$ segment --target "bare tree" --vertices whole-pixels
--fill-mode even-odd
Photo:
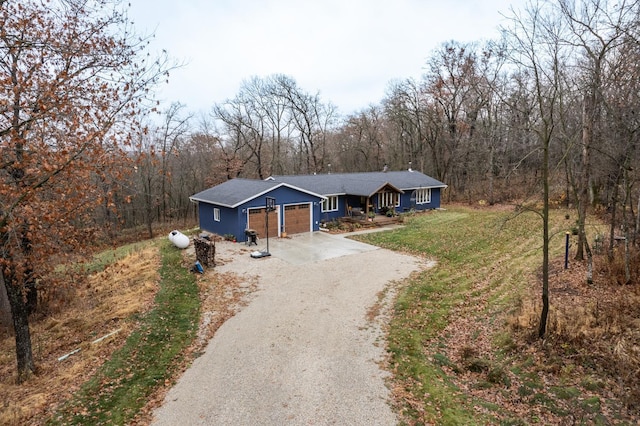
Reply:
[[[132,190],[134,212],[139,211],[142,213],[142,217],[147,229],[148,237],[153,239],[153,224],[160,219],[159,213],[160,199],[158,179],[161,175],[159,172],[160,166],[160,155],[156,152],[157,147],[154,143],[153,138],[148,132],[146,126],[140,129],[136,134],[138,138],[135,144],[135,172],[133,176],[134,180],[131,185]],[[138,224],[134,222],[134,226]]]
[[[473,45],[464,45],[454,42],[443,44],[428,61],[428,67],[425,76],[426,90],[433,101],[433,105],[436,111],[436,117],[441,118],[441,137],[437,139],[445,148],[446,156],[445,160],[446,168],[453,172],[455,168],[459,173],[452,173],[457,181],[457,187],[461,192],[465,192],[465,186],[468,180],[471,148],[478,117],[487,99],[479,85],[478,62]]]
[[[276,74],[264,79],[255,77],[243,83],[239,93],[235,98],[214,106],[212,118],[221,125],[219,138],[223,152],[229,159],[243,164],[239,172],[247,176],[256,176],[262,179],[273,172],[317,172],[323,170],[325,164],[327,135],[332,131],[335,117],[335,107],[322,102],[318,94],[312,95],[300,89],[292,78],[284,75]]]
[[[291,117],[286,100],[277,95],[278,75],[273,75],[263,79],[254,77],[244,84],[252,109],[259,118],[264,130],[264,137],[267,143],[267,150],[271,151],[271,158],[265,157],[270,161],[269,174],[283,174],[286,169],[288,148],[293,130]],[[264,174],[260,165],[258,174],[262,178]]]
[[[241,99],[227,100],[225,103],[213,106],[212,118],[222,124],[221,135],[215,138],[218,142],[220,150],[226,163],[227,178],[231,179],[240,175],[251,158],[256,149],[251,147],[251,138],[255,136],[251,126],[247,126],[247,122],[252,119],[245,114],[245,106]],[[212,134],[208,130],[206,134]],[[206,127],[210,127],[207,123]]]
[[[349,171],[349,172],[382,170],[385,163],[389,163],[389,167],[399,167],[398,161],[394,163],[387,155],[388,138],[386,132],[387,122],[380,107],[372,106],[346,118],[345,122],[334,138],[334,143],[328,153],[333,158],[330,162],[333,166],[333,171]]]
[[[191,115],[184,115],[184,105],[177,103],[172,103],[167,110],[163,114],[164,119],[162,125],[155,129],[155,143],[159,145],[157,149],[160,160],[160,168],[159,173],[161,179],[158,209],[158,218],[164,221],[168,219],[171,214],[169,210],[172,192],[169,187],[171,184],[171,178],[173,173],[171,169],[172,159],[180,150],[180,146],[181,139],[184,139],[189,130]]]
[[[603,105],[603,74],[609,53],[622,43],[630,21],[636,18],[628,15],[630,11],[624,2],[610,6],[607,0],[590,0],[577,4],[572,1],[558,0],[559,13],[566,21],[570,33],[563,41],[573,47],[579,49],[583,55],[583,60],[579,62],[583,96],[582,129],[582,156],[581,173],[576,201],[578,208],[578,232],[579,237],[576,255],[576,259],[582,260],[586,249],[591,272],[592,255],[585,232],[585,221],[590,198],[590,192],[592,176],[592,153],[595,142],[596,129],[600,124]]]
[[[561,70],[565,61],[562,47],[559,41],[562,28],[556,13],[544,5],[529,3],[524,12],[511,11],[510,26],[505,31],[512,61],[527,72],[530,77],[530,89],[537,112],[536,120],[531,123],[538,140],[538,148],[542,153],[542,160],[540,165],[542,176],[543,208],[539,213],[542,219],[543,229],[542,290],[542,308],[538,331],[539,338],[544,338],[546,333],[549,307],[549,183],[550,160],[549,155],[557,120],[559,95],[562,91],[561,82]]]
[[[638,182],[638,174],[634,166],[638,161],[638,149],[640,134],[640,118],[637,113],[640,102],[640,91],[638,58],[640,54],[640,44],[632,38],[626,38],[624,45],[620,47],[607,67],[606,84],[603,93],[604,119],[605,127],[602,133],[608,135],[595,150],[608,160],[604,173],[610,178],[608,184],[612,188],[608,203],[610,207],[610,228],[607,254],[610,262],[614,260],[615,231],[622,230],[625,244],[625,282],[629,283],[631,279],[630,251],[629,244],[636,244],[638,216],[633,214],[634,202],[633,197],[634,187]]]
[[[293,125],[296,131],[295,135],[299,142],[299,155],[303,164],[299,164],[297,172],[315,173],[323,171],[325,166],[326,146],[327,133],[332,129],[336,111],[334,105],[322,103],[319,94],[312,95],[300,89],[292,78],[282,75],[277,75],[275,79],[275,95],[285,100]]]

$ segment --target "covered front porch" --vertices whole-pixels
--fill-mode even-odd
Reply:
[[[349,194],[345,195],[345,205],[344,218],[360,221],[384,221],[383,218],[391,219],[400,213],[397,209],[400,205],[400,196],[403,191],[386,182],[382,187],[378,188],[373,192],[368,194]]]
[[[335,233],[350,232],[361,230],[380,228],[402,224],[404,220],[404,215],[387,216],[382,214],[377,214],[371,210],[371,217],[364,215],[355,215],[338,217],[328,222],[322,223],[320,229]]]

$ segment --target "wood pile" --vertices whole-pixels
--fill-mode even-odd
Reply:
[[[194,237],[194,243],[196,258],[203,266],[208,267],[215,267],[215,243],[216,242],[204,237]]]

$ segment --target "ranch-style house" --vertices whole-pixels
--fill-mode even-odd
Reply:
[[[365,218],[376,215],[435,209],[440,208],[441,192],[447,185],[422,173],[410,169],[405,171],[388,171],[376,172],[273,176],[263,180],[235,178],[189,197],[191,201],[198,204],[199,223],[200,229],[223,236],[234,236],[237,241],[245,241],[247,237],[245,230],[252,229],[261,238],[266,237],[268,221],[268,237],[299,233],[319,231],[322,223],[345,217]],[[266,214],[268,204],[271,212]]]

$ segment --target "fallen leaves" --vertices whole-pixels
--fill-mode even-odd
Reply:
[[[172,381],[167,380],[149,399],[147,403],[132,423],[134,425],[145,425],[151,422],[153,411],[162,404],[167,393],[177,379],[189,366],[194,358],[198,357],[206,348],[210,340],[224,323],[249,302],[249,296],[257,289],[257,278],[240,277],[232,273],[220,273],[214,268],[208,268],[203,275],[197,275],[197,282],[200,290],[201,304],[201,314],[197,338],[194,343],[183,356],[183,364]],[[194,255],[190,250],[186,250],[184,254],[185,259],[184,265],[193,265]],[[231,259],[221,259],[217,257],[216,264],[220,265],[233,260]]]
[[[116,349],[122,345],[135,326],[134,322],[125,320],[133,315],[146,312],[152,305],[157,286],[160,257],[157,248],[150,246],[135,252],[106,268],[103,272],[89,276],[86,281],[69,288],[69,293],[64,303],[56,305],[56,309],[49,317],[34,318],[31,327],[34,354],[38,368],[38,375],[22,385],[15,384],[15,359],[9,355],[14,354],[14,339],[6,331],[0,338],[0,384],[0,399],[5,402],[0,408],[0,424],[7,425],[40,424],[58,406],[72,395]],[[62,360],[57,360],[66,354],[71,354]],[[118,328],[122,331],[108,335]],[[90,343],[104,337],[97,342]]]
[[[633,422],[640,421],[636,389],[640,389],[640,376],[632,372],[640,371],[640,334],[634,326],[640,319],[640,290],[634,287],[611,285],[604,275],[600,275],[592,286],[584,282],[584,265],[574,262],[569,270],[563,270],[558,259],[554,265],[550,284],[551,306],[550,324],[546,340],[541,341],[534,338],[539,314],[539,297],[534,290],[523,302],[523,308],[512,317],[506,313],[485,312],[487,283],[476,283],[474,294],[482,293],[483,297],[467,297],[456,307],[448,325],[425,351],[441,353],[452,364],[441,366],[448,378],[467,396],[496,408],[487,411],[485,406],[476,404],[472,407],[480,414],[486,414],[506,420],[510,418],[528,419],[546,424],[563,424],[570,421],[593,421],[599,415],[611,420],[618,418]],[[514,341],[500,340],[500,331],[507,325],[513,327],[514,335],[505,337]]]

